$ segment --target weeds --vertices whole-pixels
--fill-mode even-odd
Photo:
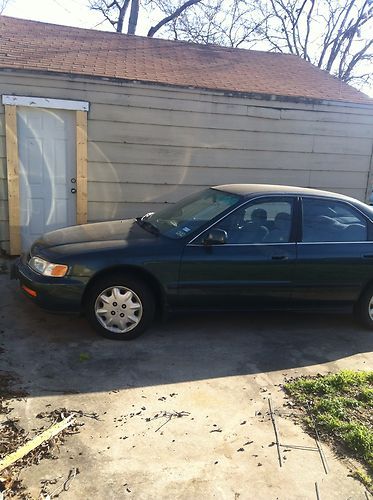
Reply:
[[[346,451],[362,463],[366,469],[365,473],[361,468],[354,472],[354,476],[359,478],[365,485],[371,489],[373,484],[373,371],[367,372],[358,372],[348,370],[324,376],[319,375],[315,377],[304,377],[293,380],[285,384],[284,389],[292,398],[307,414],[311,413],[322,436],[329,439],[342,451]],[[305,422],[310,422],[306,415]]]

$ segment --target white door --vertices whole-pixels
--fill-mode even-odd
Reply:
[[[71,111],[26,107],[17,107],[17,118],[19,162],[20,196],[20,218],[22,250],[27,250],[35,239],[45,232],[50,231],[76,223],[76,153],[75,112]]]

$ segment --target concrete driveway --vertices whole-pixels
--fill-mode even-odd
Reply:
[[[62,407],[87,413],[97,412],[99,421],[83,415],[79,433],[69,437],[59,451],[59,460],[45,460],[22,471],[21,477],[33,498],[38,498],[42,479],[57,479],[57,485],[64,482],[73,468],[80,469],[68,491],[62,491],[59,498],[74,499],[90,498],[183,499],[367,499],[367,494],[362,486],[349,476],[350,464],[335,457],[331,449],[323,444],[328,470],[326,475],[319,453],[287,447],[281,447],[282,468],[278,459],[273,426],[268,409],[268,397],[272,400],[282,444],[315,447],[315,441],[293,423],[283,392],[279,386],[288,377],[348,369],[373,369],[373,334],[357,326],[349,316],[273,313],[251,314],[185,314],[172,317],[164,324],[159,324],[139,339],[131,342],[114,342],[97,337],[83,318],[52,315],[40,311],[21,295],[15,282],[10,282],[7,275],[0,275],[0,346],[5,350],[0,356],[0,369],[18,374],[28,394],[27,400],[12,401],[12,415],[28,430],[40,427],[40,420],[35,418],[38,413]]]

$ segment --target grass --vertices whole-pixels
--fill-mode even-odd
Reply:
[[[359,372],[346,370],[338,373],[324,376],[319,375],[315,377],[303,377],[290,381],[283,387],[296,404],[306,412],[304,420],[309,428],[313,429],[312,417],[321,436],[330,440],[340,452],[346,452],[360,462],[365,469],[357,468],[353,475],[360,479],[369,490],[373,490],[373,371]]]

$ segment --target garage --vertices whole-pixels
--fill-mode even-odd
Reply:
[[[14,256],[27,249],[31,241],[43,232],[68,225],[138,216],[173,202],[208,185],[243,182],[297,185],[337,191],[363,200],[369,200],[372,186],[373,106],[369,97],[295,56],[130,36],[47,24],[1,16],[0,29],[6,48],[0,58],[0,250]]]

